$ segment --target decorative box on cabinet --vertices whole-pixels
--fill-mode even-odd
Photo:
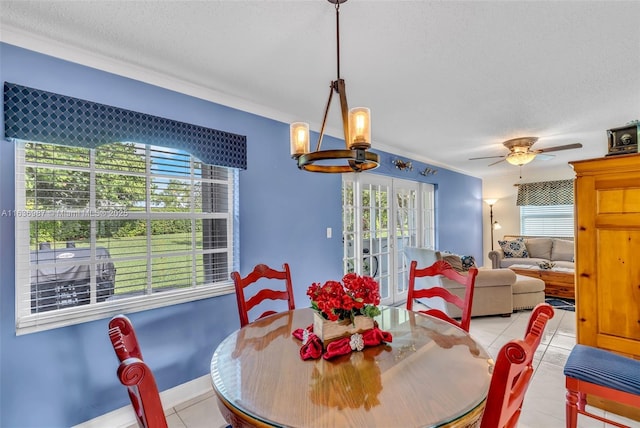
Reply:
[[[576,174],[575,186],[576,297],[577,343],[606,349],[640,360],[640,264],[638,260],[640,253],[640,154],[628,154],[596,159],[570,162]],[[640,421],[640,409],[613,409],[612,404],[590,400],[589,403]]]

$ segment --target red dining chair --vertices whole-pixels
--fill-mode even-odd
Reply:
[[[478,272],[477,268],[471,268],[466,276],[454,270],[448,262],[439,260],[430,266],[423,268],[417,268],[417,261],[413,260],[410,266],[409,285],[406,306],[407,310],[413,310],[414,300],[437,297],[460,308],[462,313],[460,322],[454,319],[441,310],[433,308],[417,311],[422,313],[437,317],[459,327],[468,332],[470,325],[473,297],[475,285],[475,280]],[[464,300],[458,296],[441,286],[419,289],[415,289],[415,278],[442,275],[465,286],[466,290]]]
[[[249,312],[255,307],[267,300],[286,300],[288,305],[289,311],[295,309],[295,305],[291,277],[288,263],[284,263],[282,271],[275,270],[264,264],[259,264],[254,267],[253,271],[243,278],[235,271],[230,274],[234,282],[241,327],[249,323]],[[284,290],[280,290],[265,288],[260,289],[247,299],[245,293],[248,287],[259,282],[263,283],[262,279],[268,279],[270,284],[277,282],[273,280],[284,281]],[[253,321],[278,312],[271,309],[267,309]]]
[[[546,324],[554,315],[554,309],[548,303],[540,303],[532,311],[526,331],[524,340],[511,340],[500,349],[494,367],[484,411],[481,422],[480,428],[507,428],[516,427],[520,414],[525,394],[533,374],[532,360],[541,340]]]
[[[607,350],[584,345],[576,344],[572,350],[564,367],[564,371],[566,382],[566,428],[573,428],[577,426],[578,413],[615,426],[628,428],[628,426],[593,413],[586,408],[586,399],[588,395],[640,409],[640,361],[617,354]]]
[[[120,381],[127,389],[139,426],[143,428],[167,428],[167,423],[157,386],[152,371],[142,359],[142,356],[135,332],[129,319],[123,315],[117,315],[109,321],[109,337],[120,364],[117,370],[117,374]]]

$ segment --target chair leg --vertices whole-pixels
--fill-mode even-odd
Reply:
[[[580,397],[581,394],[576,391],[571,390],[567,389],[566,396],[566,428],[577,428],[577,420]],[[581,398],[584,400],[584,397]]]

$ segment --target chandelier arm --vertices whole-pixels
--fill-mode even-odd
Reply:
[[[341,111],[343,126],[344,136],[344,140],[346,148],[350,150],[349,143],[349,131],[348,110],[348,106],[346,96],[346,90],[345,81],[342,79],[338,79],[337,82],[337,89],[336,89],[339,94],[340,98]]]
[[[320,150],[323,137],[325,129],[329,111],[335,86],[335,82],[331,82],[330,91],[327,103],[325,108],[324,113],[323,119],[316,147],[316,152]]]

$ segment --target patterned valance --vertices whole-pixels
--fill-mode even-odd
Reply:
[[[517,206],[534,206],[557,205],[572,205],[574,202],[574,193],[573,180],[561,180],[555,181],[518,184]]]
[[[206,164],[246,169],[246,136],[239,135],[88,101],[5,82],[4,87],[4,115],[5,137],[54,144],[92,148],[112,142],[135,142],[185,150]]]

